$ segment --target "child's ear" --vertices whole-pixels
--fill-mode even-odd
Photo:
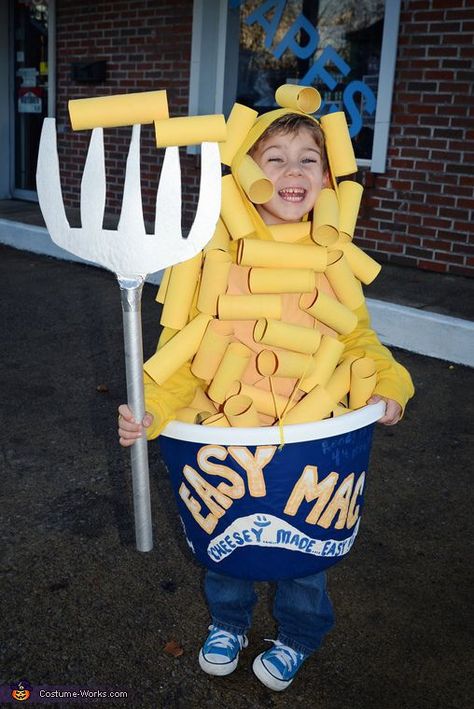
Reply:
[[[322,184],[323,188],[327,188],[330,183],[329,173],[327,170],[323,175],[323,179]]]

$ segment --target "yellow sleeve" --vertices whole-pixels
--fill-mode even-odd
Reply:
[[[153,423],[147,430],[147,436],[149,440],[156,438],[170,421],[174,419],[177,410],[190,404],[194,397],[197,388],[206,384],[193,375],[190,368],[192,363],[188,362],[178,369],[164,384],[159,385],[144,371],[145,409],[155,417]],[[158,349],[166,343],[177,331],[169,328],[163,328],[158,344]]]
[[[377,372],[377,382],[374,393],[396,401],[401,405],[403,411],[408,401],[414,395],[414,389],[411,377],[407,370],[395,360],[390,351],[382,345],[377,336],[370,326],[370,317],[366,305],[364,304],[355,311],[358,318],[358,324],[354,331],[346,336],[340,336],[340,340],[345,343],[345,352],[349,352],[363,349],[366,355],[374,360]]]

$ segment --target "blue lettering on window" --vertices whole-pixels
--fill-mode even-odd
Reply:
[[[354,94],[361,93],[365,100],[362,107],[369,115],[373,115],[376,108],[376,99],[372,89],[361,81],[355,80],[346,85],[343,95],[343,101],[351,119],[350,128],[350,136],[355,137],[360,131],[362,127],[362,122],[361,111],[354,101]]]
[[[301,59],[305,59],[311,56],[316,51],[319,40],[319,35],[316,29],[307,19],[302,13],[295,21],[283,38],[273,51],[274,56],[279,59],[287,49],[292,50],[295,55]],[[309,37],[307,44],[303,46],[296,41],[296,36],[302,28]]]
[[[249,25],[256,23],[260,24],[266,33],[264,45],[268,50],[271,46],[272,42],[279,25],[282,16],[285,9],[286,0],[267,0],[249,15],[245,21]],[[270,12],[273,8],[275,12],[271,20],[266,18],[265,14]]]
[[[340,55],[335,51],[333,47],[328,46],[323,51],[321,55],[311,67],[302,79],[300,83],[304,85],[312,85],[313,82],[318,79],[322,80],[331,91],[336,87],[338,83],[325,67],[330,62],[339,69],[341,73],[345,76],[350,72],[350,67]]]

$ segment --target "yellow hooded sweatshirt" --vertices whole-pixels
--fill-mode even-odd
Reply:
[[[344,356],[357,353],[372,358],[376,366],[377,378],[374,394],[397,401],[403,409],[414,393],[412,381],[407,370],[395,360],[389,350],[381,344],[375,332],[371,329],[369,313],[364,302],[355,312],[358,322],[356,328],[348,335],[339,335],[321,323],[317,323],[318,329],[334,336],[344,343]],[[146,409],[155,416],[153,423],[147,431],[147,438],[152,439],[158,436],[169,421],[174,419],[177,411],[191,403],[199,386],[206,389],[206,383],[194,376],[191,370],[191,361],[188,361],[160,386],[145,372],[145,393]],[[298,113],[310,118],[307,114],[294,109],[281,108],[267,113],[259,117],[247,135],[232,161],[231,170],[243,199],[246,210],[252,221],[255,231],[247,237],[267,241],[280,240],[263,221],[255,207],[248,199],[238,180],[238,167],[249,150],[275,120],[290,113]],[[285,293],[282,319],[290,323],[308,325],[307,314],[298,307],[299,295]],[[247,280],[240,266],[236,265],[236,242],[231,240],[229,248],[233,263],[229,280],[228,293],[248,293],[243,284]],[[234,323],[234,338],[252,348],[251,335],[248,322]],[[166,327],[162,331],[157,350],[161,348],[178,332]],[[318,274],[317,288],[335,296],[324,274]],[[309,235],[302,237],[285,236],[285,241],[304,244],[314,243]],[[190,314],[190,320],[198,313],[196,306],[197,288]],[[250,365],[247,382],[253,384],[257,378]],[[274,391],[289,394],[288,390],[278,388],[278,381]],[[286,385],[291,389],[297,380],[292,380]]]

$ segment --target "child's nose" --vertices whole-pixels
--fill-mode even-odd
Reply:
[[[287,165],[287,174],[290,175],[296,175],[301,174],[301,166],[299,162],[300,161],[290,161]]]

